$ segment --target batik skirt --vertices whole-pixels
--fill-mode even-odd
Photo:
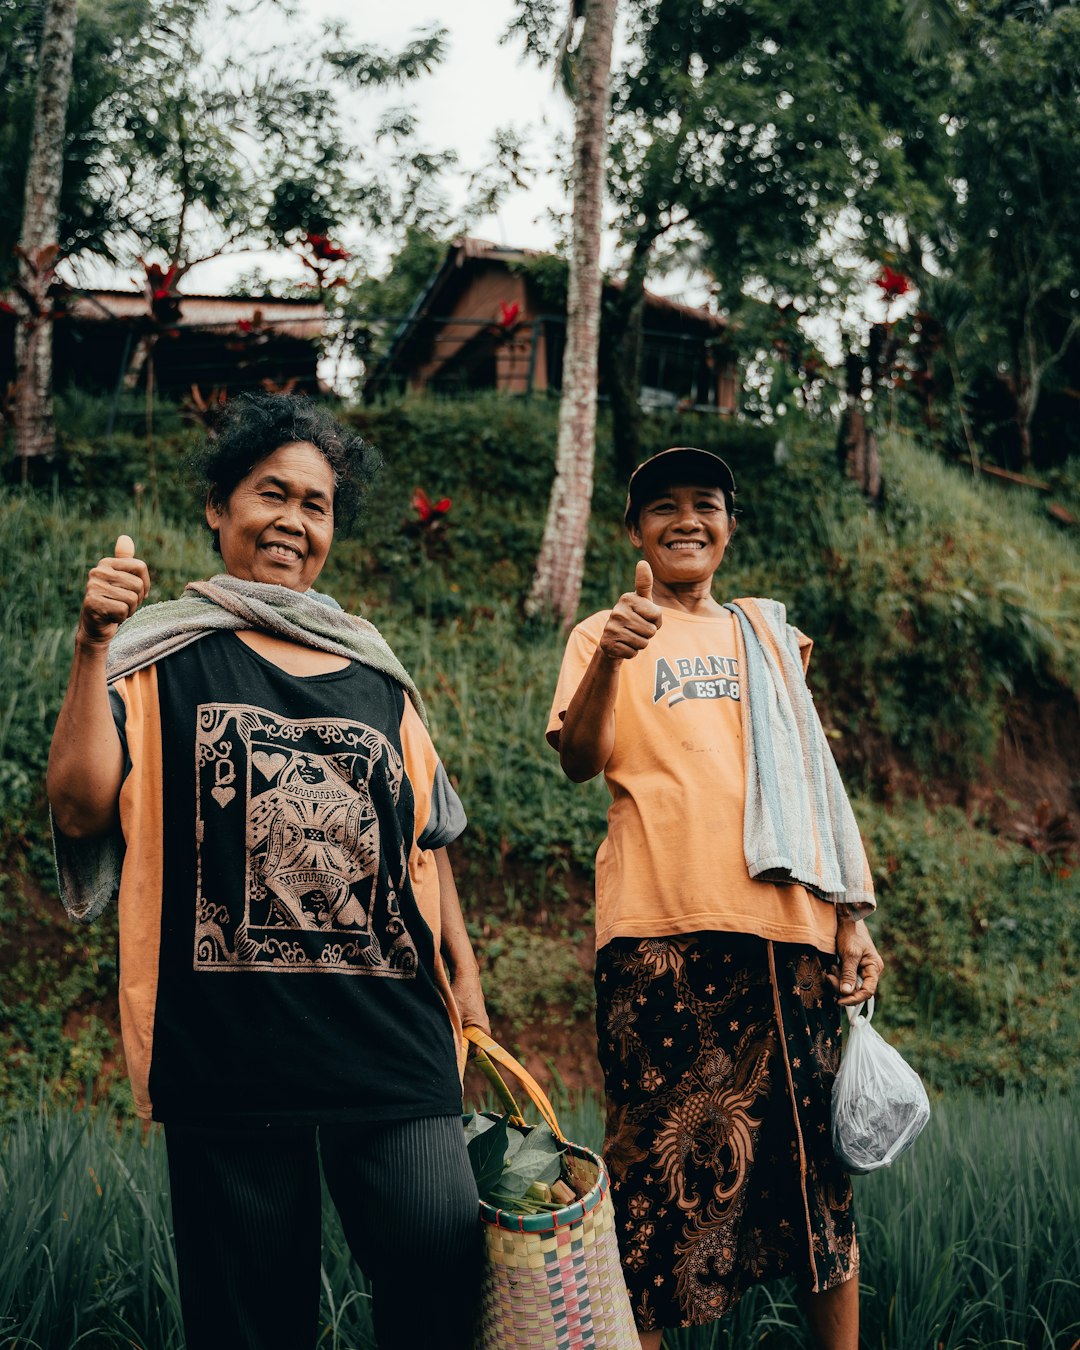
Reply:
[[[624,1270],[639,1330],[707,1324],[731,1311],[747,1286],[790,1274],[804,1290],[819,1291],[843,1283],[859,1269],[850,1179],[831,1152],[830,1095],[840,1056],[840,1010],[824,977],[822,956],[815,948],[775,943],[742,934],[708,932],[653,939],[615,939],[599,950],[596,969],[598,1042],[608,1101],[604,1154],[610,1173]]]

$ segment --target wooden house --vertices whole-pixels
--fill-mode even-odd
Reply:
[[[547,282],[554,259],[535,251],[504,247],[467,237],[456,240],[409,312],[392,334],[387,351],[369,374],[364,391],[369,398],[387,392],[430,390],[447,394],[490,389],[518,395],[560,390],[566,321],[564,302],[550,299],[560,288]],[[642,401],[645,406],[690,408],[722,414],[735,412],[739,385],[737,365],[726,321],[718,315],[646,292],[642,358]],[[600,396],[605,392],[601,375]]]
[[[178,399],[190,396],[194,387],[205,397],[214,391],[238,392],[269,387],[311,393],[319,391],[317,368],[327,317],[321,301],[236,296],[176,295],[174,309],[165,321],[153,315],[145,293],[116,290],[83,290],[64,293],[54,325],[54,372],[58,389],[71,385],[108,394],[120,387],[144,388],[147,377],[147,338],[152,339],[153,388],[158,395]],[[14,317],[5,314],[7,332],[0,333],[0,381],[14,376]]]

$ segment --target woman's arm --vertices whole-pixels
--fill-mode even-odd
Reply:
[[[478,964],[466,929],[452,867],[445,846],[434,851],[440,886],[441,949],[450,971],[451,988],[464,1026],[475,1025],[490,1035],[491,1030],[480,981]]]
[[[623,595],[611,612],[590,663],[567,709],[559,738],[560,763],[564,773],[574,782],[582,782],[594,777],[603,769],[614,747],[614,711],[621,665],[646,647],[662,623],[662,611],[652,600],[652,573],[648,563],[642,560],[637,565],[634,591]]]
[[[73,838],[87,838],[104,834],[115,824],[123,775],[123,751],[111,712],[106,677],[109,644],[121,622],[135,612],[150,590],[149,574],[144,562],[134,558],[134,546],[128,535],[118,538],[114,557],[102,559],[90,573],[81,608],[71,674],[50,747],[46,780],[47,792],[57,829]]]

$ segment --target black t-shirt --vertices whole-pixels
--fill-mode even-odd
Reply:
[[[460,1110],[460,1085],[450,1021],[434,980],[434,939],[414,900],[407,862],[414,838],[414,791],[404,763],[401,729],[405,692],[388,676],[357,663],[328,674],[297,678],[255,653],[232,633],[211,634],[157,663],[162,750],[163,873],[160,940],[149,1086],[155,1119],[170,1120],[218,1117],[345,1121],[441,1114]]]

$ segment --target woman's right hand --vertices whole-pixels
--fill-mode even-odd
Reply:
[[[649,562],[640,559],[636,566],[634,591],[623,594],[611,612],[599,640],[600,652],[610,661],[619,661],[633,658],[648,645],[662,624],[662,609],[652,599],[653,577]]]
[[[90,571],[79,617],[77,644],[85,648],[108,647],[120,623],[132,615],[148,596],[151,584],[148,569],[144,561],[135,557],[135,546],[130,536],[122,535],[117,539],[113,556],[104,558]]]

